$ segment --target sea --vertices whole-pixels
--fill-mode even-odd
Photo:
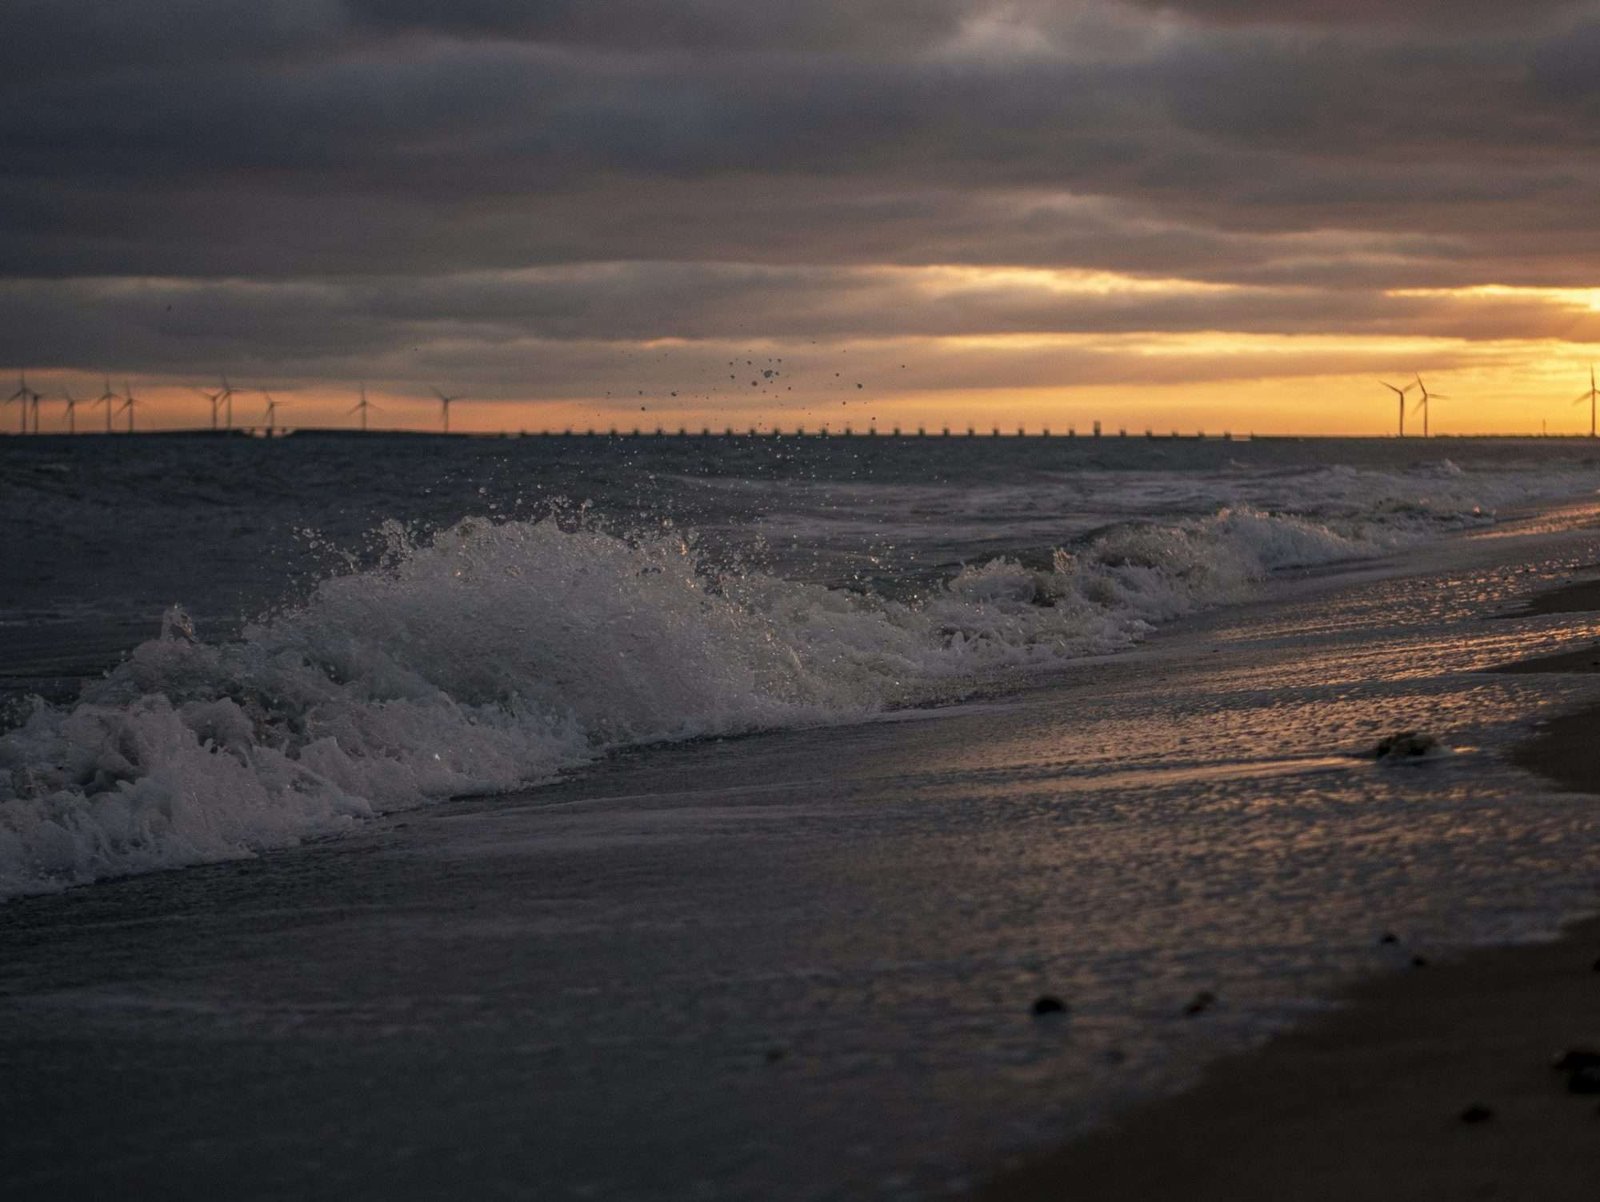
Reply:
[[[282,437],[153,435],[0,439],[0,1032],[0,1124],[16,1141],[0,1172],[8,1196],[98,1197],[114,1186],[181,1197],[906,1198],[961,1196],[1001,1167],[1193,1079],[1209,1062],[1318,1011],[1355,975],[1406,970],[1479,942],[1549,937],[1564,919],[1596,909],[1596,805],[1511,768],[1503,753],[1544,714],[1600,696],[1588,676],[1502,675],[1487,669],[1600,634],[1593,614],[1524,614],[1528,594],[1590,573],[1600,558],[1600,454],[1589,440],[717,436],[492,438],[308,433]],[[1375,760],[1378,739],[1411,728],[1437,741],[1425,756]]]

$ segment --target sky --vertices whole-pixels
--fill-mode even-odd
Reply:
[[[1588,431],[1589,366],[1600,350],[1600,0],[620,0],[0,0],[0,366],[42,392],[45,429],[65,425],[64,395],[135,392],[141,427],[205,425],[221,374],[236,387],[235,422],[262,423],[267,389],[289,425],[346,424],[364,382],[374,424],[438,427],[437,388],[459,396],[451,422],[459,430],[594,428],[1087,428],[1377,434],[1396,431],[1397,403],[1379,382],[1427,381],[1433,432]]]

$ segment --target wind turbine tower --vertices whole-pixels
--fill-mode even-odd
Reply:
[[[1403,438],[1405,434],[1404,424],[1406,397],[1412,386],[1409,384],[1403,387],[1395,386],[1386,382],[1381,382],[1382,386],[1396,394],[1398,403],[1398,436]]]
[[[219,419],[225,405],[227,416],[227,429],[232,430],[232,403],[233,391],[224,374],[221,378],[222,387],[214,393],[199,389],[194,389],[211,404],[211,428],[214,433],[219,429]]]
[[[1600,395],[1600,388],[1597,388],[1595,370],[1591,364],[1590,375],[1590,388],[1587,392],[1576,399],[1573,403],[1578,404],[1588,401],[1590,406],[1591,414],[1591,422],[1589,436],[1592,439],[1596,437],[1596,402]]]
[[[25,373],[19,372],[19,388],[7,398],[7,403],[20,403],[21,415],[20,434],[28,434],[28,412],[30,403],[34,405],[36,417],[39,394],[32,389],[26,384]]]
[[[442,423],[443,433],[448,434],[450,430],[450,407],[453,402],[460,400],[461,396],[448,396],[436,387],[433,390],[441,403]]]
[[[104,381],[103,393],[91,403],[102,403],[106,408],[106,428],[108,434],[111,430],[112,402],[120,399],[110,387],[108,376]]]
[[[267,403],[266,410],[266,431],[269,438],[273,436],[275,428],[275,419],[276,411],[281,403],[275,400],[270,393],[262,391]]]
[[[1445,394],[1429,393],[1419,374],[1416,374],[1416,384],[1420,391],[1420,399],[1415,411],[1421,411],[1423,418],[1423,438],[1429,437],[1429,400],[1434,399],[1449,399]]]
[[[80,403],[68,390],[64,389],[63,394],[65,402],[65,414],[68,424],[68,434],[75,434],[75,411]]]
[[[112,431],[112,409],[111,402],[118,398],[108,389],[101,399],[105,405],[106,431],[109,435]],[[132,392],[130,384],[125,379],[124,392],[126,403],[125,407],[130,409],[130,431],[132,420],[132,407],[137,403],[137,399]]]
[[[382,408],[369,401],[365,389],[364,382],[360,383],[359,390],[360,400],[348,413],[360,413],[360,429],[365,433],[368,429],[368,410]]]

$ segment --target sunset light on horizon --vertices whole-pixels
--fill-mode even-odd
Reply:
[[[1600,180],[1589,155],[1600,92],[1589,62],[1600,32],[1592,4],[1547,0],[1517,8],[1073,0],[959,0],[868,7],[629,3],[601,8],[486,3],[438,14],[380,0],[299,6],[31,5],[8,40],[13,97],[0,124],[11,216],[0,229],[0,361],[12,391],[40,391],[40,430],[104,429],[66,399],[134,387],[138,429],[207,427],[210,409],[196,391],[236,387],[235,425],[264,425],[266,391],[283,402],[273,425],[347,427],[364,381],[373,425],[433,430],[443,424],[434,390],[461,395],[451,429],[484,433],[599,428],[1088,428],[1384,435],[1399,425],[1383,383],[1425,381],[1441,396],[1432,433],[1588,433],[1588,410],[1574,404],[1600,351]],[[22,428],[17,402],[0,409],[0,432]]]

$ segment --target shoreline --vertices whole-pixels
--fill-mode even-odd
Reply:
[[[1551,1062],[1566,1047],[1600,1048],[1600,913],[1569,921],[1549,942],[1471,948],[1434,963],[1362,979],[1338,992],[1335,1009],[1211,1065],[1194,1085],[1175,1095],[1144,1103],[1062,1146],[991,1178],[973,1195],[984,1202],[1032,1202],[1045,1199],[1216,1202],[1347,1202],[1354,1199],[1523,1199],[1553,1202],[1594,1198],[1600,1187],[1600,1096],[1573,1093]],[[1509,761],[1567,791],[1600,794],[1600,756],[1593,751],[1600,703],[1560,713],[1510,750]],[[1509,617],[1600,611],[1600,580],[1543,589]],[[1491,672],[1600,672],[1600,645],[1511,662]]]
[[[1366,980],[1345,993],[1340,1008],[1213,1066],[1193,1089],[1144,1106],[1021,1168],[994,1179],[976,1195],[987,1202],[1019,1202],[1030,1199],[1099,1199],[1338,1202],[1359,1199],[1527,1198],[1553,1202],[1593,1198],[1600,1178],[1600,1120],[1595,1097],[1570,1094],[1550,1060],[1564,1048],[1600,1042],[1600,974],[1591,967],[1600,951],[1600,917],[1570,923],[1554,943],[1475,949],[1436,966]],[[1486,1107],[1492,1116],[1474,1123],[1462,1119],[1471,1107]]]

